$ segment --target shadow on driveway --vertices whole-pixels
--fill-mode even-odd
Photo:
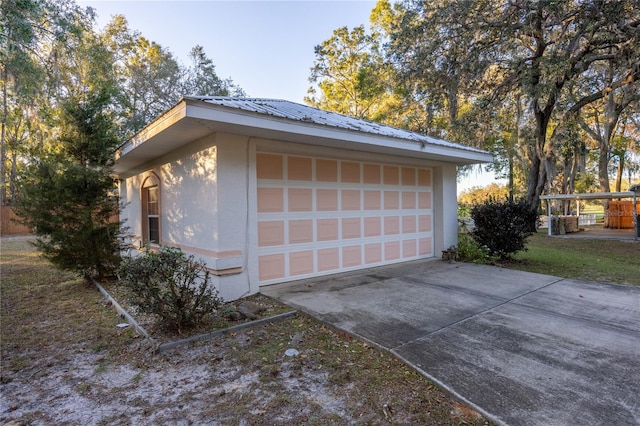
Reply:
[[[263,287],[262,293],[280,300],[340,329],[357,335],[393,353],[429,378],[497,423],[516,425],[623,425],[640,424],[640,288],[634,287],[583,282],[489,266],[428,260],[413,262]]]

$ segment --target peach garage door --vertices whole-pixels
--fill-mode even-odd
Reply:
[[[429,257],[433,257],[432,173],[430,169],[407,166],[382,164],[267,153],[257,153],[258,258],[260,284],[267,284]]]

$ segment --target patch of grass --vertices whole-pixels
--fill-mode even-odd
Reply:
[[[520,270],[576,279],[599,282],[616,283],[640,286],[640,244],[635,242],[576,238],[565,238],[549,237],[543,232],[539,232],[530,238],[528,245],[528,251],[516,254],[513,261],[505,263],[507,267]]]
[[[2,295],[2,319],[0,326],[2,345],[3,375],[20,370],[27,365],[37,364],[37,360],[47,357],[58,359],[69,357],[74,351],[95,350],[117,354],[122,345],[126,345],[130,338],[123,338],[115,325],[119,319],[113,310],[105,309],[101,294],[75,274],[56,270],[44,259],[39,256],[27,240],[2,240],[0,288]]]
[[[476,413],[457,404],[441,390],[395,357],[349,335],[324,325],[300,312],[286,319],[258,327],[250,332],[234,334],[224,345],[229,345],[232,355],[246,370],[258,372],[259,384],[271,395],[258,415],[253,414],[257,410],[246,406],[246,401],[237,399],[237,395],[223,395],[218,401],[217,412],[227,412],[233,409],[242,413],[248,423],[265,423],[264,413],[283,412],[288,413],[287,424],[325,424],[342,423],[344,418],[355,419],[362,424],[398,423],[403,424],[489,424]],[[286,383],[299,377],[306,380],[310,377],[323,377],[315,390],[302,388],[292,395],[288,390]],[[312,395],[322,395],[328,388],[332,397],[331,403],[341,415],[330,411]],[[295,348],[300,354],[288,358],[284,353],[289,348]],[[309,391],[311,399],[301,399]],[[390,407],[385,416],[384,406]]]

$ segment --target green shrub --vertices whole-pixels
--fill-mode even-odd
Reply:
[[[131,289],[132,295],[131,302],[143,312],[158,315],[163,327],[170,330],[180,330],[197,326],[209,319],[221,308],[223,301],[216,290],[210,283],[210,274],[201,260],[196,260],[192,254],[188,256],[177,248],[161,246],[157,252],[147,248],[141,255],[124,259],[118,270],[118,274],[122,283]]]
[[[471,214],[475,227],[471,234],[478,244],[487,248],[490,254],[507,260],[518,251],[526,250],[526,243],[529,236],[535,233],[538,217],[536,211],[530,208],[530,204],[523,202],[495,202],[489,201],[473,207]]]
[[[477,263],[487,263],[490,259],[489,250],[481,245],[471,237],[469,235],[461,234],[458,241],[458,258],[463,261]]]

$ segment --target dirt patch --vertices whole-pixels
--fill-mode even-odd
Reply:
[[[45,425],[54,424],[110,425],[129,424],[348,424],[488,424],[477,413],[455,402],[439,389],[392,356],[299,313],[279,321],[250,328],[155,355],[148,350],[144,340],[130,330],[116,327],[122,320],[95,289],[72,275],[53,270],[22,241],[2,240],[2,374],[0,380],[0,423]]]

